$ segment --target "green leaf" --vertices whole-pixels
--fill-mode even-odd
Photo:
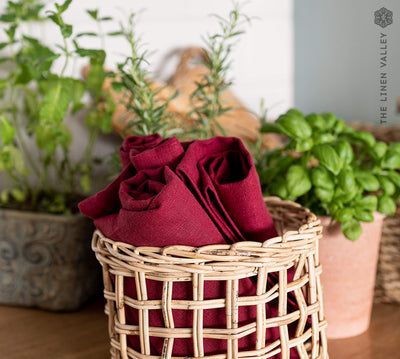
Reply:
[[[62,5],[56,4],[55,3],[57,10],[58,8],[59,13],[62,13],[66,11],[69,7],[72,2],[72,0],[66,0]]]
[[[389,171],[388,176],[393,183],[399,188],[400,188],[400,174],[397,172],[393,171]]]
[[[334,126],[336,122],[336,116],[332,113],[322,113],[321,115],[323,118],[325,122],[325,129],[329,130],[330,129],[334,128]]]
[[[20,189],[16,188],[12,188],[10,191],[10,193],[14,199],[18,202],[24,202],[26,199],[26,193]]]
[[[92,19],[97,20],[98,18],[98,9],[91,10],[87,9],[89,10],[86,10],[87,14],[89,14],[89,15]]]
[[[311,173],[311,177],[312,183],[314,186],[326,189],[333,189],[335,185],[335,184],[329,171],[324,167],[320,166],[317,166],[312,168]]]
[[[3,145],[7,145],[12,142],[15,134],[15,130],[9,122],[5,116],[0,116],[0,140],[2,141]]]
[[[341,224],[342,231],[346,238],[347,238],[352,241],[356,240],[360,237],[362,233],[362,229],[360,223],[355,219],[351,219],[351,220],[343,222]]]
[[[325,130],[326,126],[326,123],[323,117],[320,115],[313,113],[305,117],[305,119],[309,124],[312,128],[319,130]]]
[[[317,133],[313,134],[313,139],[315,144],[319,144],[330,143],[334,141],[335,141],[336,137],[330,133]]]
[[[365,210],[356,210],[355,213],[355,217],[358,221],[367,222],[372,222],[374,221],[374,217],[371,211]]]
[[[96,98],[100,96],[102,92],[102,88],[105,77],[105,73],[102,64],[98,63],[100,64],[95,64],[91,66],[90,70],[87,77],[87,87]]]
[[[394,214],[396,210],[396,204],[394,200],[389,196],[384,194],[378,200],[378,211],[383,214],[390,215]]]
[[[350,208],[342,208],[338,210],[335,215],[335,220],[339,221],[340,222],[344,222],[352,220],[354,214],[352,209]]]
[[[396,187],[394,183],[387,177],[383,176],[379,176],[378,179],[380,183],[382,189],[384,193],[385,194],[391,196],[395,193],[396,189]]]
[[[387,169],[400,169],[400,153],[399,153],[392,151],[388,151],[385,156],[382,162],[382,168]]]
[[[291,115],[299,116],[300,117],[304,117],[304,115],[301,111],[297,109],[292,108],[290,109],[286,112],[286,114]]]
[[[286,184],[289,195],[297,198],[305,194],[312,188],[312,184],[309,178],[308,170],[299,165],[294,165],[289,168],[286,177]]]
[[[362,141],[370,147],[373,148],[376,142],[376,140],[374,136],[369,132],[363,131],[356,131],[351,134],[351,136],[355,139],[357,139]]]
[[[376,211],[378,207],[378,197],[375,195],[367,195],[356,201],[355,201],[354,205],[355,207],[363,209],[368,210],[371,212]]]
[[[83,174],[79,179],[80,185],[85,193],[89,193],[91,189],[91,179],[89,175],[87,174]]]
[[[335,133],[335,134],[339,134],[343,132],[346,128],[347,127],[345,123],[342,119],[338,119],[335,124],[334,123],[333,129]]]
[[[55,129],[53,124],[48,124],[44,125],[40,125],[38,126],[36,131],[35,132],[36,143],[40,149],[44,149],[48,154],[53,154],[55,151],[57,147],[56,134],[56,129]]]
[[[387,151],[388,146],[387,145],[387,144],[381,141],[380,142],[376,142],[373,148],[373,153],[376,157],[380,159],[384,157]]]
[[[280,128],[277,124],[269,122],[265,122],[262,126],[260,131],[263,133],[275,133],[282,134],[282,132]],[[121,85],[121,90],[122,88],[122,83],[117,82],[113,82],[112,85],[115,90],[114,85]]]
[[[288,197],[288,191],[286,187],[286,184],[284,180],[278,180],[273,182],[271,186],[271,194],[279,197],[282,199],[287,199]]]
[[[19,173],[23,175],[28,175],[29,171],[26,167],[22,154],[18,148],[12,145],[8,145],[3,147],[1,154],[0,165],[0,170],[10,170],[15,169]]]
[[[335,149],[338,154],[340,159],[343,164],[350,164],[353,160],[354,158],[354,154],[353,150],[351,146],[348,142],[344,141],[340,141],[335,145]]]
[[[61,123],[63,120],[73,97],[72,93],[73,83],[74,82],[67,78],[60,78],[56,83],[56,85],[49,89],[45,96],[44,96],[39,115],[41,123]]]
[[[313,142],[312,138],[307,138],[309,139],[301,139],[296,142],[296,146],[295,150],[298,152],[303,152],[311,150],[313,146]]]
[[[339,186],[344,193],[355,192],[356,190],[356,182],[353,173],[354,172],[350,169],[344,169],[339,173],[338,178],[338,182]]]
[[[73,33],[73,29],[72,25],[68,24],[62,24],[60,28],[61,30],[62,35],[64,38],[68,38],[71,37],[72,33]]]
[[[337,153],[334,148],[330,145],[326,144],[322,144],[314,147],[313,149],[313,153],[320,165],[325,167],[334,174],[336,175],[340,172],[342,165],[341,161]]]
[[[76,38],[85,37],[83,36],[88,37],[97,37],[98,35],[97,33],[91,32],[83,32],[78,34],[74,37]]]
[[[0,203],[4,204],[8,204],[10,199],[10,191],[9,189],[5,189],[0,192]]]
[[[332,201],[334,194],[334,189],[332,188],[330,188],[316,187],[314,190],[316,197],[323,203],[329,203]]]
[[[308,139],[312,134],[312,130],[309,124],[302,117],[292,114],[286,114],[279,117],[276,121],[276,123],[284,134],[291,138]]]
[[[380,187],[380,184],[378,180],[372,173],[361,171],[357,171],[355,174],[356,181],[358,182],[365,191],[372,192],[378,191]]]

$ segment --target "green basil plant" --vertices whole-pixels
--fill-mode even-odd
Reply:
[[[396,202],[400,197],[400,143],[387,144],[376,140],[370,132],[357,131],[331,113],[305,115],[296,109],[290,109],[273,123],[264,123],[261,130],[265,133],[280,133],[288,139],[284,147],[265,151],[256,162],[263,189],[265,195],[275,195],[287,200],[295,201],[310,209],[314,214],[331,216],[332,220],[340,222],[343,234],[352,241],[358,239],[362,232],[360,222],[370,222],[374,220],[373,212],[377,211],[388,216],[396,211]]]

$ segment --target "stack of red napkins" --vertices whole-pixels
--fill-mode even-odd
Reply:
[[[223,137],[181,143],[175,137],[164,139],[156,134],[143,137],[131,136],[126,138],[120,150],[123,171],[108,187],[80,203],[79,207],[82,213],[94,220],[94,224],[106,237],[137,246],[157,246],[178,245],[199,246],[211,244],[224,244],[247,240],[264,241],[277,235],[273,222],[263,200],[260,184],[251,156],[239,139]],[[226,324],[225,308],[204,310],[204,328],[224,328]],[[204,299],[225,298],[225,281],[208,281],[204,289]],[[193,343],[191,339],[174,339],[173,356],[193,356]],[[204,338],[205,356],[226,352],[226,341]],[[173,285],[173,299],[192,299],[193,293],[191,283],[180,282]],[[191,327],[192,313],[188,310],[173,310],[175,327]],[[239,326],[254,322],[256,317],[256,306],[239,307]],[[251,296],[256,294],[256,284],[246,277],[239,282],[239,296]],[[162,282],[147,280],[148,299],[160,299],[162,294]],[[150,326],[164,327],[164,320],[160,310],[150,310],[149,315]],[[255,334],[239,339],[239,350],[255,350]],[[163,343],[162,338],[152,337],[150,341],[152,354],[161,355]],[[125,279],[126,295],[137,298],[134,279]],[[126,306],[127,320],[129,324],[138,324],[138,311]],[[267,344],[279,338],[278,328],[267,329]],[[129,345],[136,350],[141,351],[138,336],[129,336]],[[276,308],[267,307],[267,315],[276,317]],[[291,358],[297,358],[297,354],[292,350]]]

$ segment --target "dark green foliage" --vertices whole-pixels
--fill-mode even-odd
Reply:
[[[284,148],[271,151],[266,150],[257,162],[258,170],[265,195],[276,195],[286,199],[296,201],[309,208],[316,214],[332,216],[334,220],[341,222],[344,235],[351,240],[356,240],[361,234],[360,221],[369,222],[373,220],[373,212],[378,211],[384,214],[393,214],[396,209],[396,201],[400,195],[400,174],[396,171],[400,169],[400,145],[377,142],[371,133],[355,130],[331,113],[304,115],[296,110],[291,110],[279,117],[275,123],[262,125],[262,133],[280,133],[287,136],[287,142]]]

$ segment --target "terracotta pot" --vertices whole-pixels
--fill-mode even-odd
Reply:
[[[345,238],[341,231],[340,223],[329,225],[331,219],[327,217],[319,217],[324,228],[323,237],[320,241],[320,260],[323,270],[321,276],[324,298],[324,312],[328,322],[327,333],[327,338],[344,338],[358,335],[367,330],[369,326],[372,307],[375,280],[382,226],[384,216],[375,212],[375,221],[370,223],[361,223],[363,230],[361,237],[353,242]]]
[[[101,270],[91,249],[90,237],[93,230],[93,225],[91,221],[82,215],[53,215],[20,211],[6,210],[0,210],[0,304],[36,307],[43,309],[57,311],[69,311],[78,309],[89,299],[102,291]]]

